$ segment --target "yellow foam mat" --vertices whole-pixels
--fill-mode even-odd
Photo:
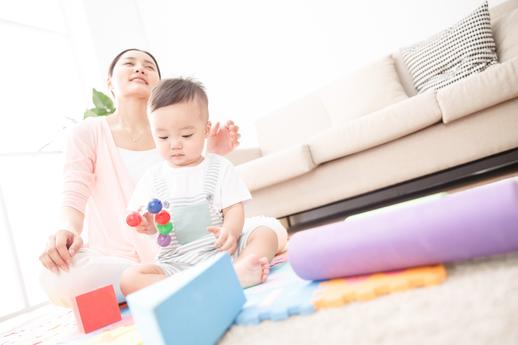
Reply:
[[[129,325],[106,331],[98,335],[93,339],[86,344],[91,345],[100,345],[104,344],[121,345],[142,345],[138,332],[135,325]]]
[[[441,284],[446,278],[446,268],[442,265],[436,265],[409,269],[400,271],[387,273],[379,273],[360,277],[336,279],[321,282],[319,287],[314,293],[314,298],[313,303],[316,309],[340,306],[349,302],[370,300],[385,294],[425,286]]]

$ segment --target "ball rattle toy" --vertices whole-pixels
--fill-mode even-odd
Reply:
[[[131,212],[126,218],[126,223],[130,226],[134,227],[139,225],[140,224],[142,220],[142,216],[137,212]]]
[[[169,204],[166,202],[162,203],[160,200],[155,198],[150,201],[147,206],[147,211],[152,214],[154,214],[154,221],[159,233],[157,240],[158,244],[163,247],[168,246],[171,241],[171,233],[173,230],[173,225],[171,222],[171,217],[168,211],[162,207],[168,207]],[[138,212],[131,212],[126,218],[126,222],[129,226],[134,227],[138,226],[142,221],[142,215]]]

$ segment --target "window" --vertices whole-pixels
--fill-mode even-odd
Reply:
[[[39,268],[38,257],[44,247],[48,234],[56,230],[61,186],[61,153],[64,128],[80,118],[82,113],[78,69],[66,30],[63,14],[58,0],[50,1],[25,0],[0,4],[0,28],[3,48],[0,57],[1,74],[0,93],[2,97],[2,113],[0,117],[0,258],[5,276],[0,297],[0,319],[38,304],[47,300],[37,281]]]

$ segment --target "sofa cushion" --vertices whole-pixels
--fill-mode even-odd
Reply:
[[[506,16],[510,13],[515,9],[518,8],[518,1],[514,0],[507,0],[502,2],[495,6],[493,6],[489,9],[491,18],[491,20],[493,24],[502,17]]]
[[[407,97],[396,71],[393,60],[390,55],[380,60],[369,64],[357,71],[333,82],[318,91],[319,96],[332,121],[333,124],[341,124],[361,116],[383,108],[388,105],[395,103]]]
[[[507,15],[500,17],[493,22],[493,32],[496,44],[499,61],[504,62],[518,56],[518,9],[515,9]]]
[[[491,65],[497,62],[496,48],[492,33],[488,4],[485,2],[468,16],[453,26],[430,38],[413,46],[402,49],[401,53],[404,61],[408,67],[413,79],[415,88],[419,92],[443,87],[474,73],[482,71]]]
[[[260,149],[256,147],[251,147],[249,148],[240,148],[233,150],[226,155],[225,154],[225,158],[229,159],[234,165],[238,165],[261,157],[262,153]]]
[[[309,172],[317,166],[313,161],[307,145],[297,145],[285,149],[242,164],[236,167],[240,175],[243,179],[250,191],[254,191],[274,184],[282,182]]]
[[[509,61],[495,65],[483,72],[469,77],[446,87],[438,91],[436,97],[442,112],[443,122],[448,123],[481,110],[485,109],[518,96],[518,57]]]
[[[417,131],[441,121],[441,114],[432,90],[389,106],[381,110],[362,117],[350,122],[325,130],[310,138],[309,145],[313,159],[316,165],[329,161],[359,152],[396,139]]]
[[[326,110],[319,97],[314,94],[310,94],[257,120],[255,124],[258,142],[263,155],[267,155],[274,152],[279,151],[294,145],[306,143],[306,138],[316,132],[328,128],[331,124],[329,117]]]

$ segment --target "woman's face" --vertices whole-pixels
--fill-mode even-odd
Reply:
[[[116,99],[127,97],[134,97],[148,99],[152,89],[158,82],[160,78],[158,72],[157,67],[150,56],[144,52],[131,50],[123,54],[116,63],[111,76],[108,80],[108,87],[114,95]]]

